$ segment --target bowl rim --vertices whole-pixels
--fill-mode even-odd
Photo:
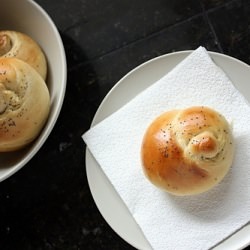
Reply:
[[[48,22],[51,27],[58,45],[62,61],[61,62],[62,68],[61,73],[62,71],[62,82],[60,90],[58,95],[59,97],[57,102],[56,107],[51,117],[49,117],[50,121],[48,126],[48,121],[42,130],[40,135],[36,138],[34,142],[37,141],[37,142],[30,146],[29,152],[19,161],[14,165],[9,167],[9,169],[0,176],[0,182],[4,181],[13,175],[28,163],[40,149],[42,147],[52,131],[56,123],[58,118],[61,111],[64,100],[66,90],[67,80],[67,63],[65,50],[62,39],[58,30],[55,24],[52,19],[49,15],[38,3],[33,0],[26,0],[27,3],[31,5],[41,13],[45,18]]]

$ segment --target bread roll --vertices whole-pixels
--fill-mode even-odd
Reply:
[[[198,194],[207,191],[221,181],[228,171],[232,163],[234,150],[232,133],[229,124],[223,116],[214,110],[207,107],[196,106],[181,110],[175,110],[164,113],[154,120],[147,130],[144,136],[141,151],[142,165],[145,174],[152,183],[168,192],[179,196]]]
[[[39,45],[31,38],[25,34],[15,31],[10,31],[4,30],[6,31],[0,31],[0,57],[15,57],[24,61],[31,65],[32,67],[36,69],[39,74],[41,75],[44,80],[46,79],[47,71],[47,65],[45,56]]]
[[[26,145],[35,139],[44,125],[49,113],[50,107],[50,98],[48,89],[43,79],[31,66],[23,61],[16,58],[0,58],[0,152],[3,152],[16,150]]]

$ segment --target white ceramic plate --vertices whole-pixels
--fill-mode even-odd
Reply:
[[[104,218],[117,234],[130,244],[138,249],[147,250],[151,249],[150,245],[144,237],[139,227],[136,223],[118,194],[116,192],[98,164],[90,153],[86,148],[86,166],[87,176],[91,192],[98,208]],[[117,110],[143,90],[159,79],[172,69],[190,53],[190,51],[182,51],[161,56],[151,60],[141,65],[130,72],[115,85],[102,102],[92,122],[92,126],[96,124]],[[249,83],[250,75],[250,67],[246,64],[234,58],[218,53],[210,52],[210,55],[218,66],[222,68],[245,98],[250,102],[250,87]],[[241,249],[250,244],[250,224],[238,232],[216,247],[217,250],[222,249]]]

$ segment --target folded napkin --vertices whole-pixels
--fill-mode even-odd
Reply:
[[[225,74],[211,59],[205,48],[199,47],[186,58],[164,77],[145,90],[117,111],[85,133],[83,138],[91,152],[126,205],[152,247],[157,250],[174,249],[180,250],[185,249],[211,249],[250,221],[250,201],[249,197],[250,191],[250,132],[249,128],[250,120],[250,108],[243,96],[239,93]],[[214,188],[205,193],[189,197],[176,197],[156,188],[145,178],[141,168],[140,155],[140,147],[145,130],[155,117],[168,110],[188,107],[195,105],[208,106],[215,109],[224,115],[233,125],[233,133],[235,138],[236,150],[233,166],[222,182]]]

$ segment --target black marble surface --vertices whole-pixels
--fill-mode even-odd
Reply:
[[[109,226],[102,217],[93,200],[88,185],[85,170],[85,146],[80,136],[89,128],[92,119],[101,101],[118,80],[136,66],[150,59],[163,54],[179,50],[194,49],[201,45],[210,50],[228,54],[250,64],[250,0],[242,0],[122,0],[118,1],[112,0],[36,0],[40,5],[49,13],[59,30],[63,40],[67,56],[68,70],[68,79],[65,100],[57,123],[46,143],[33,159],[23,168],[12,177],[0,183],[0,249],[26,250],[33,249],[122,249],[134,249],[130,245],[121,239]]]

